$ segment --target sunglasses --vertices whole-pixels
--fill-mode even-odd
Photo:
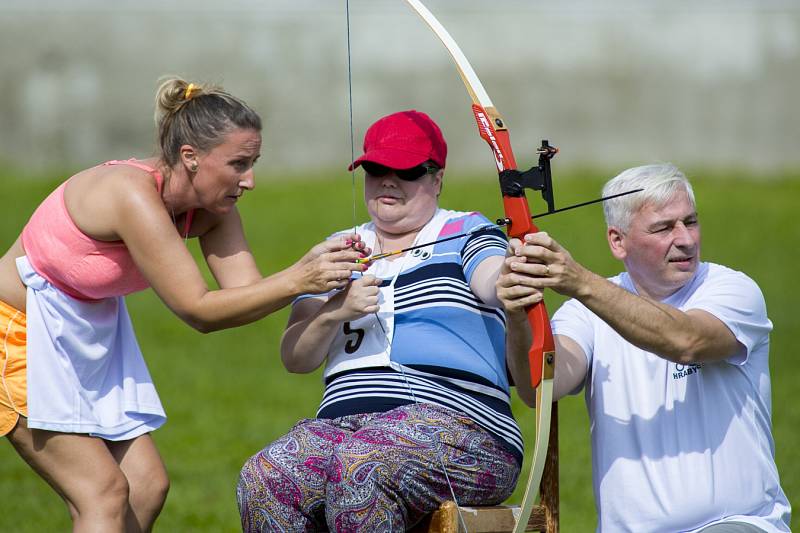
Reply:
[[[395,169],[369,161],[364,161],[360,164],[366,173],[374,177],[382,177],[392,172],[400,179],[406,181],[414,181],[429,173],[432,174],[438,171],[439,167],[431,163],[426,162],[414,167],[407,169]]]

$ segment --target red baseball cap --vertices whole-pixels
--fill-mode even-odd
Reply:
[[[427,114],[414,110],[407,110],[388,115],[375,122],[366,132],[363,146],[364,154],[349,166],[347,170],[352,170],[365,161],[373,162],[395,169],[409,169],[430,160],[443,169],[446,165],[447,146],[440,129]]]

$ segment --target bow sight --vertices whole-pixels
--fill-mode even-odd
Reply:
[[[558,147],[551,146],[547,140],[542,140],[542,145],[537,151],[539,155],[539,165],[524,172],[508,169],[500,172],[499,177],[501,191],[505,196],[516,197],[523,197],[525,188],[540,191],[548,207],[547,211],[531,215],[533,219],[605,201],[611,199],[642,191],[642,188],[635,189],[583,202],[560,208],[555,208],[551,174],[550,161],[559,151]],[[497,226],[509,226],[512,222],[510,218],[501,218],[496,220]]]
[[[523,172],[518,170],[506,169],[499,173],[499,178],[501,190],[504,196],[515,197],[521,197],[525,195],[524,188],[541,191],[542,196],[548,206],[547,214],[555,211],[550,164],[550,160],[559,152],[558,148],[551,146],[547,140],[542,140],[542,145],[537,151],[539,155],[539,165]],[[511,225],[511,221],[508,217],[495,221],[499,226]]]

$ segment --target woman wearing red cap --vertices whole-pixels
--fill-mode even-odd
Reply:
[[[371,263],[365,275],[356,275],[346,288],[296,300],[281,346],[282,359],[289,372],[308,373],[325,364],[325,392],[315,419],[300,420],[289,432],[249,459],[242,469],[237,494],[244,531],[402,531],[414,525],[447,498],[466,505],[500,503],[511,494],[519,474],[523,442],[510,408],[508,370],[518,383],[527,383],[527,361],[505,361],[505,318],[496,295],[495,283],[506,253],[506,237],[481,214],[450,211],[438,207],[447,149],[439,127],[425,114],[411,110],[385,116],[370,127],[364,139],[364,154],[352,164],[365,170],[365,197],[371,220],[355,230],[376,254],[430,242],[452,235],[469,234]],[[532,402],[533,390],[522,388],[521,397]]]
[[[165,414],[136,340],[122,296],[151,286],[173,313],[200,331],[207,332],[252,322],[290,303],[296,296],[343,287],[352,270],[361,270],[350,236],[318,245],[293,267],[263,279],[245,240],[236,204],[241,194],[254,188],[253,165],[261,153],[261,119],[252,109],[220,88],[171,79],[162,84],[156,98],[160,154],[152,159],[111,161],[75,174],[44,200],[0,263],[0,434],[6,435],[17,451],[63,498],[72,516],[75,531],[149,531],[163,506],[168,487],[167,473],[149,433],[164,424]],[[198,237],[209,268],[221,288],[210,290],[184,241]]]

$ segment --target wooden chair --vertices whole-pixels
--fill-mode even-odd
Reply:
[[[464,531],[460,521],[462,517],[468,533],[504,533],[513,531],[516,516],[521,512],[519,506],[502,506],[458,507],[453,501],[446,501],[431,515],[411,530],[414,533],[459,533]],[[559,533],[558,447],[558,418],[557,403],[553,403],[552,409],[548,451],[541,484],[540,503],[534,507],[525,531],[538,531],[546,533]]]

